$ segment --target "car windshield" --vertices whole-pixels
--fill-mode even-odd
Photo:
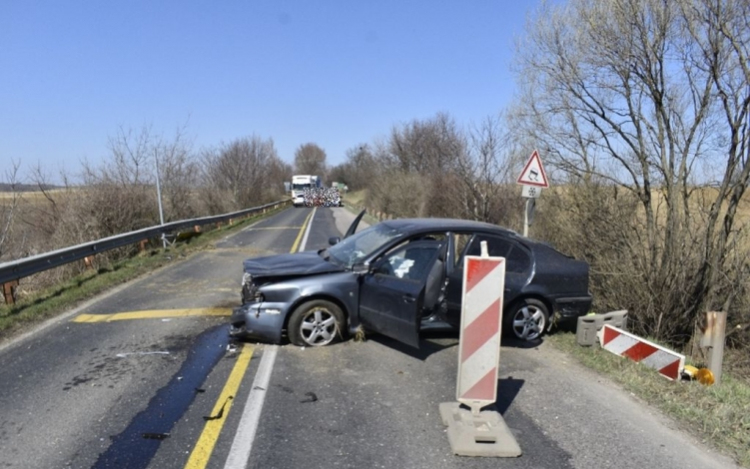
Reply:
[[[328,249],[327,253],[335,262],[349,268],[367,258],[379,248],[385,244],[401,236],[401,232],[385,223],[381,223],[353,235]]]

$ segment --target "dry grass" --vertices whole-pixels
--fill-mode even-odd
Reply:
[[[653,370],[617,356],[598,347],[581,347],[576,344],[575,334],[559,332],[548,336],[548,342],[571,355],[583,364],[607,376],[627,390],[670,416],[683,428],[707,444],[731,456],[744,467],[750,467],[750,380],[745,376],[740,377],[731,371],[731,367],[725,367],[721,385],[706,387],[694,381],[673,382],[664,378]]]
[[[15,196],[23,200],[33,201],[38,200],[46,200],[44,193],[40,191],[27,191],[12,193],[14,192],[0,191],[0,200],[7,200],[11,199]],[[48,194],[54,197],[65,195],[67,193],[76,191],[78,189],[72,188],[70,189],[62,188],[52,189],[47,191]]]

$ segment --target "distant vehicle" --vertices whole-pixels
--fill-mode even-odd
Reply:
[[[331,187],[337,189],[342,192],[346,192],[348,191],[348,187],[346,184],[338,182],[332,182],[331,185]]]
[[[292,178],[292,183],[291,194],[294,207],[303,206],[305,202],[304,195],[306,190],[316,189],[322,187],[322,182],[319,176],[313,175],[294,175]]]
[[[342,338],[362,327],[418,348],[420,330],[458,328],[460,324],[464,255],[480,255],[480,243],[487,240],[489,255],[506,257],[506,281],[504,293],[504,332],[523,340],[537,340],[550,326],[552,313],[557,313],[563,318],[574,318],[588,313],[593,299],[588,291],[589,267],[587,263],[570,258],[545,244],[524,238],[514,232],[486,223],[448,219],[406,219],[385,221],[353,235],[364,211],[355,220],[343,239],[331,238],[332,247],[322,250],[249,259],[245,261],[242,282],[242,305],[234,310],[231,319],[231,333],[237,337],[280,343],[285,332],[291,343],[302,346],[322,346]]]

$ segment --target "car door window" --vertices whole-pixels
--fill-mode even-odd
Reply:
[[[472,234],[462,233],[454,233],[454,258],[454,266],[459,269],[462,269],[463,255],[464,251],[472,238]]]
[[[489,257],[506,257],[506,272],[511,273],[523,273],[527,271],[531,263],[530,258],[525,248],[513,241],[497,236],[479,234],[475,236],[467,250],[466,255],[481,256],[481,241],[487,241],[488,251]]]
[[[375,271],[376,274],[393,276],[398,278],[423,282],[425,281],[432,265],[437,258],[441,243],[438,241],[433,240],[431,241],[419,241],[406,243],[389,252],[378,262]]]
[[[477,234],[472,241],[465,255],[480,256],[481,254],[481,241],[487,241],[488,253],[490,257],[507,257],[508,254],[513,246],[509,241],[499,237],[481,234]]]

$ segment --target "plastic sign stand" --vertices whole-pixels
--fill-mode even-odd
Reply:
[[[448,427],[447,435],[454,454],[466,456],[504,457],[516,457],[522,454],[519,446],[500,414],[493,410],[480,410],[496,401],[497,391],[505,268],[505,258],[487,256],[486,242],[482,242],[482,256],[466,256],[464,263],[463,299],[459,349],[457,388],[457,402],[440,404],[440,412],[443,423]]]

